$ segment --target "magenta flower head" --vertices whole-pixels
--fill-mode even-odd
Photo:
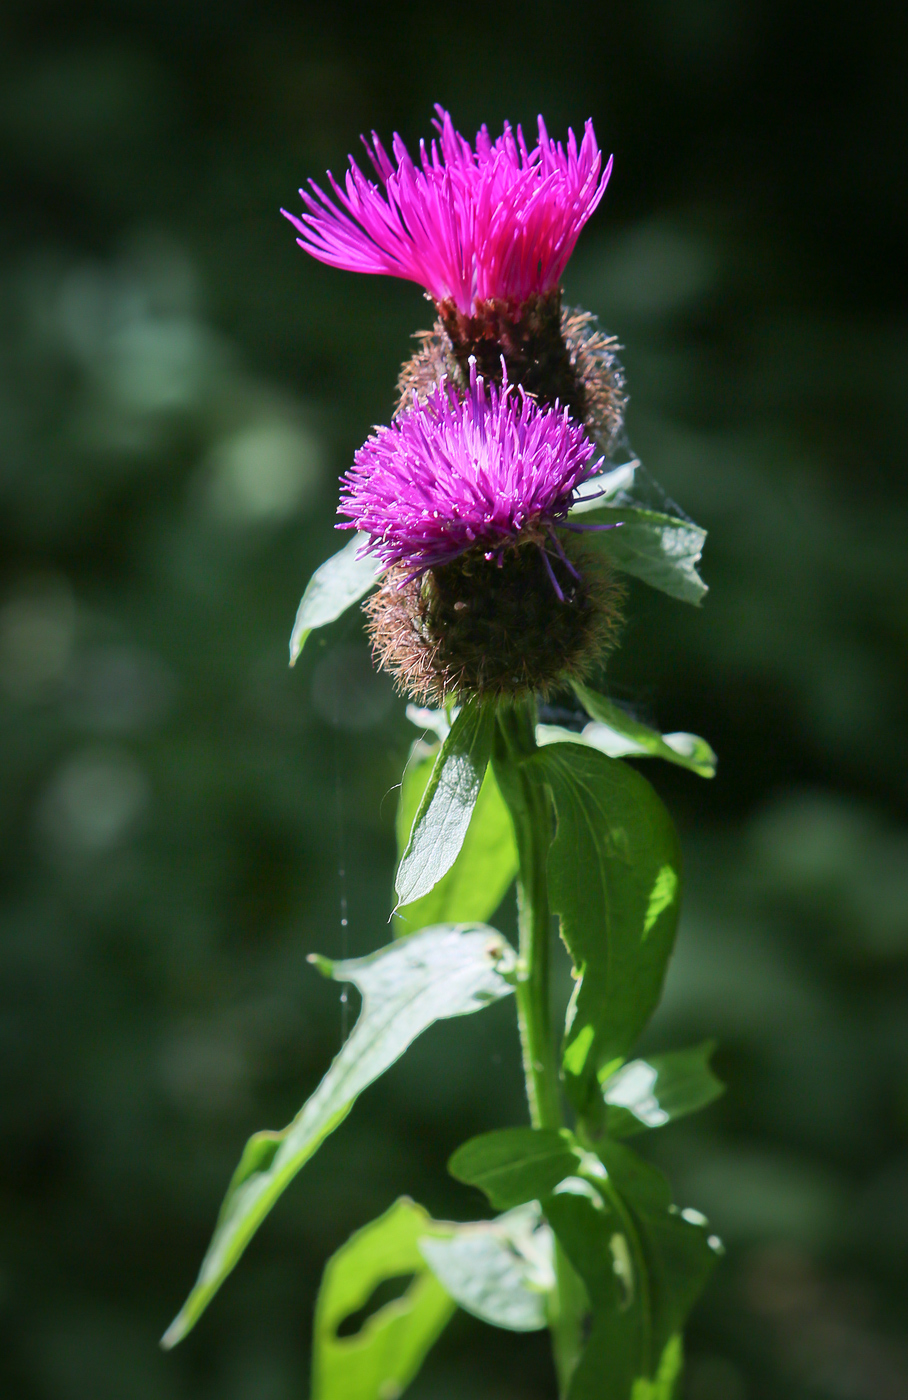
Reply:
[[[343,478],[339,513],[349,520],[338,528],[357,528],[370,536],[367,548],[388,567],[381,586],[366,605],[378,660],[414,697],[437,701],[453,693],[496,697],[547,692],[595,667],[614,638],[620,593],[599,556],[586,557],[567,518],[574,490],[598,470],[594,445],[564,409],[540,406],[518,386],[487,386],[473,364],[465,397],[447,381],[389,426],[378,429],[356,455],[353,468]]]
[[[371,146],[362,138],[380,184],[366,178],[352,157],[343,189],[329,172],[331,195],[310,180],[310,190],[300,190],[307,212],[300,218],[282,210],[300,234],[298,244],[324,263],[351,271],[382,273],[417,282],[441,305],[448,303],[463,316],[473,316],[484,301],[499,300],[519,304],[557,289],[580,232],[600,201],[611,171],[611,159],[604,169],[591,121],[587,121],[580,145],[570,130],[566,148],[549,138],[541,115],[538,120],[538,144],[530,151],[519,126],[515,133],[506,122],[502,135],[493,142],[483,125],[473,146],[456,132],[449,114],[437,105],[436,136],[428,148],[422,142],[418,165],[396,133],[392,143],[393,161],[374,131]]]
[[[540,408],[521,388],[486,386],[473,363],[465,399],[447,381],[390,426],[380,428],[355,455],[353,468],[343,477],[340,510],[351,522],[337,528],[355,528],[371,535],[370,549],[387,565],[404,565],[411,578],[450,561],[473,547],[492,555],[525,534],[541,544],[554,538],[554,524],[566,518],[574,489],[597,470],[601,461],[593,462],[595,448],[581,426],[571,421],[566,410]]]
[[[569,131],[566,146],[551,140],[540,116],[537,144],[530,150],[518,125],[516,132],[507,124],[494,142],[483,126],[472,145],[455,130],[449,114],[437,106],[436,139],[421,145],[418,163],[395,134],[390,156],[374,132],[366,146],[377,180],[367,178],[352,157],[343,188],[330,174],[328,193],[313,182],[300,192],[306,208],[301,218],[282,210],[298,231],[300,245],[320,261],[349,270],[388,274],[423,285],[437,305],[438,321],[400,377],[401,404],[406,406],[447,374],[466,391],[470,360],[475,358],[487,384],[500,380],[503,360],[512,383],[524,385],[540,402],[565,406],[608,450],[620,428],[624,405],[623,381],[614,342],[597,331],[589,315],[562,310],[560,281],[580,233],[603,196],[613,163],[604,166],[591,121],[586,123],[581,142]]]

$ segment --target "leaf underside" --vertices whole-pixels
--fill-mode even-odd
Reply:
[[[490,759],[496,722],[493,707],[469,703],[462,707],[438,753],[413,822],[408,844],[399,864],[396,881],[399,908],[413,903],[429,893],[453,866],[463,846]]]
[[[304,593],[296,615],[290,641],[290,666],[295,664],[311,632],[337,619],[351,606],[362,598],[375,583],[383,567],[373,555],[358,556],[369,540],[369,536],[358,531],[344,548],[327,560],[315,571]]]
[[[555,1282],[552,1235],[537,1202],[530,1202],[489,1221],[456,1225],[448,1238],[432,1236],[420,1240],[420,1250],[442,1285],[465,1311],[496,1327],[519,1332],[539,1331],[547,1325],[548,1299]]]
[[[518,859],[512,822],[490,765],[481,784],[461,849],[450,869],[427,894],[397,910],[404,933],[432,924],[446,922],[485,922],[495,913],[517,873]],[[397,816],[398,851],[401,856],[409,841],[414,819],[433,770],[436,752],[417,742],[403,777]]]
[[[707,532],[691,522],[656,511],[590,502],[576,504],[570,514],[570,522],[585,525],[608,525],[621,527],[585,532],[582,537],[588,545],[601,551],[618,569],[683,602],[699,605],[708,591],[697,570]]]
[[[572,685],[575,693],[592,721],[578,734],[556,725],[537,725],[537,743],[541,746],[555,742],[575,742],[597,749],[610,757],[656,757],[688,769],[705,778],[715,776],[717,758],[710,745],[697,735],[679,732],[664,735],[635,719],[613,702],[578,681]]]
[[[363,996],[363,1007],[354,1029],[317,1089],[291,1124],[279,1132],[259,1132],[249,1140],[224,1199],[211,1243],[192,1292],[161,1342],[166,1348],[175,1345],[192,1327],[241,1256],[258,1227],[301,1168],[344,1119],[360,1093],[394,1063],[418,1035],[437,1020],[473,1013],[513,991],[499,970],[514,959],[506,940],[489,927],[461,927],[446,925],[424,931],[360,959],[338,962],[315,958],[321,970],[336,981],[353,983]]]

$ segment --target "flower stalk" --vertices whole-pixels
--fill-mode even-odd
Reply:
[[[501,742],[494,770],[514,823],[519,862],[518,893],[519,958],[516,997],[528,1101],[531,1123],[538,1128],[561,1128],[563,1123],[550,1003],[550,960],[551,926],[546,866],[553,824],[550,800],[542,783],[528,772],[525,760],[535,752],[533,704],[500,707],[498,719]]]
[[[495,759],[496,778],[508,804],[514,825],[519,859],[517,888],[519,945],[516,999],[530,1121],[535,1129],[561,1129],[564,1125],[560,1077],[551,1012],[551,959],[552,925],[546,864],[554,826],[552,803],[544,784],[530,772],[527,761],[537,750],[535,739],[535,701],[523,705],[501,706],[498,712],[499,743]],[[589,1307],[585,1288],[557,1240],[555,1248],[555,1287],[549,1303],[549,1322],[560,1395],[564,1399],[583,1349],[583,1322]]]

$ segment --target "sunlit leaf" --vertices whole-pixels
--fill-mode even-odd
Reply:
[[[442,922],[484,922],[494,914],[517,873],[518,858],[512,822],[490,765],[481,785],[461,849],[448,873],[422,898],[397,910],[405,932]],[[402,854],[409,840],[414,818],[432,773],[436,752],[417,743],[403,776],[397,815],[398,852]]]
[[[621,527],[584,532],[583,538],[589,547],[596,548],[609,558],[615,567],[682,601],[698,605],[708,591],[697,570],[706,536],[705,530],[688,521],[656,511],[605,504],[589,499],[572,508],[570,521],[587,525],[619,525]]]
[[[709,1059],[715,1048],[715,1042],[707,1041],[702,1046],[631,1061],[609,1076],[603,1084],[603,1096],[608,1107],[606,1121],[607,1132],[614,1137],[624,1137],[660,1126],[705,1107],[724,1092],[724,1086],[709,1067]]]
[[[369,539],[368,535],[358,531],[344,548],[326,561],[315,571],[304,593],[297,612],[290,640],[290,665],[295,664],[311,631],[321,627],[337,619],[353,604],[363,597],[375,583],[383,566],[372,554],[359,557],[359,552]]]
[[[625,1058],[658,1003],[677,925],[681,876],[680,853],[676,831],[660,799],[641,775],[623,763],[576,744],[563,743],[544,748],[530,761],[540,769],[553,792],[558,828],[548,856],[551,901],[579,979],[568,1013],[564,1054],[565,1087],[579,1111],[588,1111],[599,1094],[596,1073],[606,1063]]]
[[[420,1249],[440,1282],[462,1308],[484,1321],[505,1329],[520,1332],[539,1330],[547,1325],[548,1296],[555,1283],[552,1232],[543,1220],[538,1202],[531,1202],[490,1221],[454,1226],[449,1238],[431,1237],[420,1240]]]
[[[408,703],[405,709],[406,718],[419,729],[433,733],[440,742],[444,741],[450,732],[451,724],[459,712],[459,707],[435,709],[418,706],[412,703]]]
[[[408,844],[399,864],[396,880],[399,907],[413,903],[431,891],[453,865],[463,845],[491,755],[496,717],[492,707],[469,702],[461,709],[438,753],[413,822]]]
[[[628,491],[633,487],[636,470],[641,464],[634,459],[588,479],[575,488],[572,511],[576,512],[587,510],[612,500],[619,492]]]
[[[189,1331],[239,1259],[250,1239],[287,1186],[325,1139],[343,1121],[359,1094],[398,1059],[414,1039],[437,1020],[473,1013],[513,990],[501,973],[513,964],[513,952],[501,936],[490,928],[441,926],[399,941],[364,958],[340,962],[313,957],[322,972],[337,981],[354,983],[364,1000],[356,1026],[319,1086],[290,1125],[280,1132],[259,1132],[249,1141],[228,1191],[195,1287],[162,1342],[171,1347]]]
[[[354,1234],[330,1259],[323,1274],[314,1320],[312,1400],[384,1400],[401,1394],[417,1373],[427,1353],[451,1317],[456,1306],[428,1267],[419,1246],[430,1230],[441,1234],[447,1227],[436,1224],[422,1208],[407,1198],[401,1198],[383,1215]],[[338,1328],[352,1315],[365,1308],[379,1283],[413,1275],[403,1295],[373,1312],[353,1336],[338,1336]]]
[[[629,716],[626,712],[605,697],[579,683],[574,683],[574,691],[593,721],[578,734],[559,726],[542,724],[537,727],[537,743],[541,746],[556,742],[578,742],[599,750],[610,757],[649,756],[658,757],[708,778],[715,776],[717,760],[715,753],[706,741],[698,736],[680,732],[663,735]]]

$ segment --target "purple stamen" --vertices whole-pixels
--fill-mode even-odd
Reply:
[[[539,550],[544,564],[554,590],[560,602],[565,603],[565,597],[552,568],[551,563],[544,548],[539,545]]]

